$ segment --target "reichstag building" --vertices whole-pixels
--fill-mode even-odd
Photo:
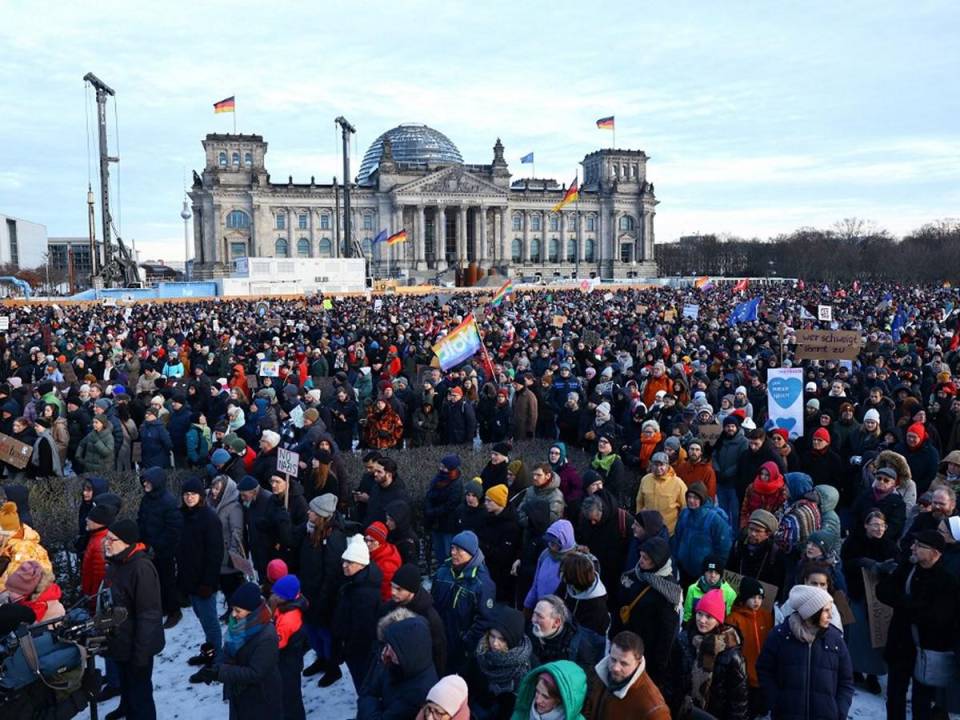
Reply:
[[[369,260],[370,275],[429,280],[456,270],[477,278],[492,272],[517,277],[572,278],[620,278],[654,276],[654,219],[657,200],[646,174],[647,154],[638,150],[599,149],[582,158],[580,199],[553,213],[568,188],[552,179],[513,179],[498,138],[489,164],[465,164],[458,148],[444,134],[425,125],[403,124],[379,136],[367,150],[351,189],[351,240],[343,238],[343,187],[338,183],[275,181],[266,169],[267,144],[259,134],[208,134],[203,142],[206,162],[202,173],[195,173],[190,195],[194,217],[194,278],[228,276],[237,257],[343,257],[347,247],[359,248]],[[382,230],[391,235],[404,228],[408,241],[389,246],[373,241]]]

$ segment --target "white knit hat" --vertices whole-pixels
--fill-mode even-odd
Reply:
[[[277,447],[280,442],[280,435],[274,431],[270,430],[264,430],[261,435],[261,440],[265,441],[271,448]]]
[[[814,616],[833,600],[831,596],[827,591],[817,587],[804,585],[796,585],[790,590],[789,597],[790,604],[802,619],[808,619]]]
[[[362,535],[356,534],[349,537],[346,549],[342,555],[342,560],[355,563],[366,566],[370,564],[370,558],[369,551]]]
[[[880,422],[880,414],[876,409],[872,408],[866,411],[863,418],[864,422],[872,420],[878,423]]]

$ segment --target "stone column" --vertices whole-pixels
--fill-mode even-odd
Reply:
[[[387,249],[392,252],[390,256],[391,266],[391,272],[395,272],[402,266],[405,255],[405,247],[409,242],[409,238],[406,242],[391,246]],[[403,205],[395,207],[392,214],[392,230],[391,234],[396,233],[403,229]]]
[[[576,228],[575,226],[576,238],[577,254],[576,259],[578,263],[582,262],[584,257],[584,239],[583,235],[584,219],[579,210],[576,214]]]
[[[461,204],[459,210],[458,243],[458,263],[462,268],[468,264],[467,239],[468,234],[467,229],[467,208],[466,204]]]
[[[225,264],[230,262],[230,255],[228,245],[223,237],[222,230],[222,206],[218,203],[213,203],[213,239],[214,257],[211,259],[216,262],[220,262]]]
[[[312,207],[308,210],[309,226],[309,257],[316,257],[318,254],[318,241],[316,229],[316,224],[315,213]]]
[[[421,204],[417,204],[417,222],[415,246],[414,269],[419,271],[426,270],[425,253],[426,225],[425,216],[425,207]]]
[[[558,259],[561,266],[566,265],[567,257],[567,246],[568,242],[567,231],[567,219],[568,213],[561,210],[560,215],[560,231],[559,254]]]
[[[530,225],[531,219],[529,211],[525,210],[523,211],[523,246],[522,251],[523,263],[527,265],[531,262],[530,244]]]
[[[434,223],[435,225],[434,240],[436,261],[436,268],[438,272],[442,272],[447,269],[446,254],[446,208],[444,204],[437,204]]]
[[[484,264],[488,263],[489,259],[487,255],[487,210],[486,206],[481,204],[479,211],[479,219],[480,229],[478,241],[480,246],[480,251],[478,254],[478,261]]]
[[[499,255],[501,264],[509,265],[512,260],[512,240],[508,231],[510,219],[509,206],[505,206],[500,209],[500,224]]]
[[[297,213],[291,214],[288,209],[287,214],[287,221],[286,225],[287,231],[287,256],[292,255],[294,248],[294,234],[293,230],[294,220],[297,219]],[[274,257],[276,254],[274,246]]]

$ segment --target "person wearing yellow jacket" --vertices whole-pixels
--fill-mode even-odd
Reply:
[[[24,563],[31,560],[37,561],[45,571],[52,572],[52,565],[45,549],[41,546],[39,534],[20,520],[15,503],[9,501],[0,506],[0,592],[5,589],[7,579]]]
[[[636,500],[636,511],[653,510],[660,512],[670,535],[673,535],[681,509],[685,506],[686,484],[676,474],[666,453],[657,452],[650,458],[650,472],[642,478]]]

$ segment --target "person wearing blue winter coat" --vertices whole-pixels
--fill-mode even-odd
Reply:
[[[711,556],[723,558],[729,557],[733,539],[730,523],[723,510],[717,507],[710,501],[706,487],[702,483],[696,482],[689,487],[685,496],[687,507],[681,511],[674,534],[670,541],[672,555],[677,564],[685,585],[700,575],[705,559]]]
[[[424,526],[430,530],[433,557],[438,564],[449,556],[450,546],[453,537],[457,531],[457,509],[463,501],[464,491],[460,468],[461,460],[457,454],[443,456],[437,473],[432,480],[426,493],[424,507]]]
[[[450,557],[443,562],[434,574],[431,589],[435,608],[443,621],[447,640],[447,672],[463,672],[481,637],[488,627],[495,602],[496,589],[487,569],[477,536],[471,531],[463,531],[452,539]]]
[[[532,586],[527,593],[524,600],[524,607],[529,610],[533,609],[539,600],[548,595],[555,594],[560,585],[561,574],[560,567],[564,557],[577,548],[572,524],[568,520],[562,519],[554,522],[548,527],[546,534],[547,548],[542,551],[538,559]]]
[[[830,623],[831,614],[835,611],[830,593],[817,587],[798,585],[791,590],[789,600],[794,612],[768,635],[757,661],[758,678],[771,712],[772,720],[846,720],[854,694],[852,663],[842,633]]]
[[[427,694],[438,679],[433,661],[429,625],[424,618],[417,616],[392,623],[384,631],[384,648],[378,661],[386,666],[386,672],[370,673],[371,681],[364,684],[357,701],[357,720],[409,720],[415,717],[425,701]]]
[[[748,441],[740,426],[739,416],[731,415],[723,420],[723,431],[712,453],[712,462],[717,478],[717,503],[726,513],[731,523],[738,522],[740,503],[737,493],[738,464],[742,455],[748,451]]]
[[[170,468],[170,453],[173,447],[171,438],[165,425],[159,420],[155,409],[151,406],[145,410],[145,420],[140,429],[141,454],[140,467],[145,468],[157,467]]]
[[[167,425],[167,429],[171,439],[177,467],[186,467],[187,450],[186,441],[186,435],[191,425],[192,414],[189,406],[185,404],[185,397],[176,394],[171,403],[172,407]]]
[[[167,488],[167,480],[165,470],[157,467],[147,468],[140,479],[144,492],[138,512],[137,520],[140,533],[140,541],[152,550],[153,558],[160,580],[163,611],[168,617],[167,624],[172,628],[181,616],[176,587],[175,556],[180,543],[183,525],[183,517],[179,510],[177,501]]]

